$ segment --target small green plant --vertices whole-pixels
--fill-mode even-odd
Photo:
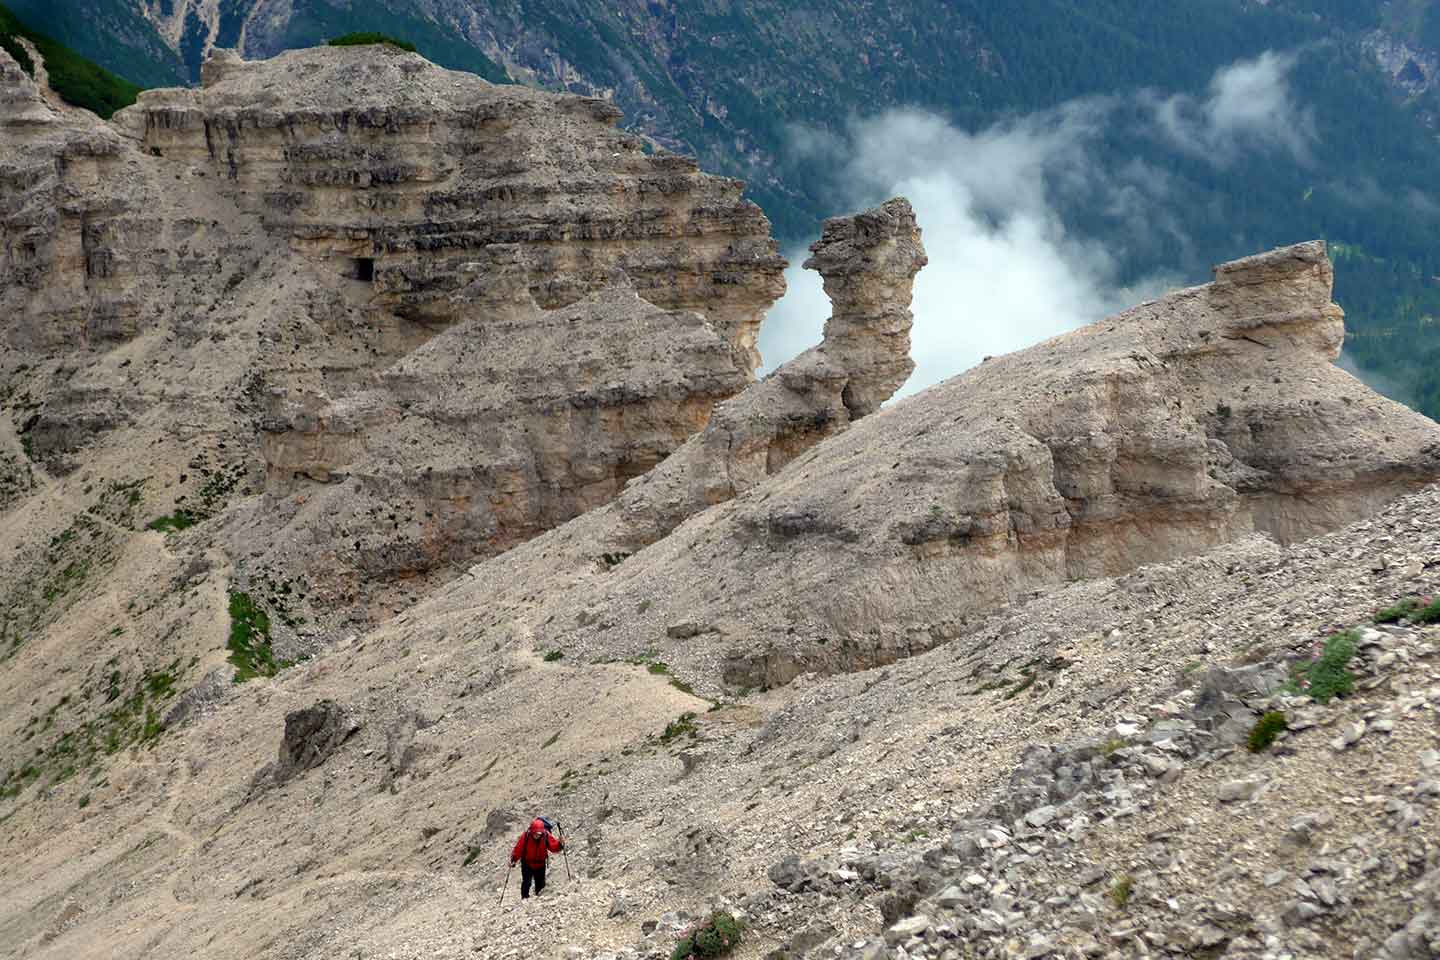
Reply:
[[[1116,878],[1107,894],[1109,898],[1116,907],[1122,910],[1126,908],[1133,894],[1134,883],[1132,877],[1127,874],[1123,874]]]
[[[676,720],[669,722],[658,738],[663,743],[668,743],[680,737],[687,736],[694,738],[698,738],[698,729],[694,722],[695,713],[691,712],[682,713]]]
[[[742,936],[742,925],[727,911],[715,911],[704,921],[693,926],[682,934],[671,953],[671,960],[686,960],[690,958],[709,958],[727,955],[740,944]]]
[[[195,525],[200,519],[188,511],[180,509],[173,514],[156,518],[147,524],[147,529],[167,533],[181,531]]]
[[[464,860],[462,866],[469,867],[474,860],[478,858],[484,848],[478,844],[470,847]]]
[[[1124,748],[1127,743],[1123,740],[1118,738],[1112,737],[1103,744],[1101,748],[1102,753],[1107,757],[1112,755],[1120,749]]]
[[[1427,624],[1440,622],[1440,599],[1428,597],[1407,597],[1393,605],[1377,611],[1372,620],[1377,624],[1387,624],[1407,620],[1419,624]]]
[[[668,665],[661,661],[655,661],[647,664],[647,669],[649,673],[657,675],[664,675],[668,673]]]
[[[1440,598],[1435,599],[1425,598],[1430,601],[1416,611],[1411,618],[1413,622],[1420,624],[1429,624],[1440,623]]]
[[[548,748],[557,742],[561,734],[561,730],[557,730],[549,739],[542,744],[542,749]]]
[[[329,46],[338,47],[387,44],[409,52],[416,52],[416,46],[406,41],[394,38],[382,33],[370,31],[371,32],[352,32],[327,41]]]
[[[1281,732],[1288,729],[1287,719],[1283,712],[1275,711],[1269,711],[1259,718],[1250,732],[1247,745],[1250,752],[1255,753],[1261,753],[1270,747]]]
[[[544,662],[555,662],[561,660],[564,656],[563,651],[557,649],[547,652],[542,658]]]
[[[684,681],[672,676],[669,682],[672,687],[687,695],[694,696],[695,692],[692,686]]]
[[[1345,696],[1353,690],[1355,676],[1347,669],[1347,664],[1355,656],[1359,633],[1353,629],[1331,635],[1318,647],[1311,660],[1294,665],[1292,676],[1286,688],[1289,692],[1307,694],[1318,704],[1325,704],[1337,696]]]

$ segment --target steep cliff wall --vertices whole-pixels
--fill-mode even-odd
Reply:
[[[612,269],[623,268],[642,296],[664,309],[698,309],[750,356],[763,312],[783,290],[781,260],[759,208],[741,199],[742,182],[706,175],[687,157],[646,155],[641,139],[615,129],[621,113],[604,100],[557,96],[444,70],[412,54],[382,44],[361,57],[325,49],[286,53],[269,62],[246,63],[222,52],[206,64],[201,90],[149,91],[128,118],[150,152],[207,170],[235,205],[258,216],[297,253],[326,264],[338,275],[362,278],[375,302],[414,322],[439,325],[454,321],[445,298],[465,283],[465,265],[490,244],[524,245],[533,295],[544,309],[567,305],[608,282]]]
[[[488,84],[387,46],[299,51],[257,64],[222,53],[206,65],[203,89],[150,91],[111,124],[54,104],[8,59],[1,60],[0,271],[12,419],[29,455],[58,475],[93,459],[95,444],[117,429],[132,430],[118,445],[174,444],[158,461],[169,487],[151,509],[215,514],[219,502],[197,503],[209,476],[185,467],[202,450],[270,495],[269,517],[287,517],[343,499],[356,524],[333,527],[356,554],[353,572],[414,574],[501,550],[607,500],[707,423],[711,407],[753,379],[757,324],[785,284],[768,223],[737,181],[704,175],[687,158],[647,153],[639,139],[614,129],[619,113],[601,101]],[[380,504],[390,537],[372,539],[370,503]],[[348,500],[324,485],[349,476]]]

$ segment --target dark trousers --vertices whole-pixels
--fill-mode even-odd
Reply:
[[[542,892],[546,883],[545,875],[546,867],[542,866],[533,869],[522,862],[521,899],[529,898],[530,890],[533,881],[535,895],[539,896]]]

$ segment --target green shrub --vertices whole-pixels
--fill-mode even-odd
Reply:
[[[1253,753],[1260,753],[1267,749],[1275,740],[1281,732],[1288,729],[1288,722],[1283,712],[1271,711],[1264,714],[1254,725],[1248,739],[1248,750]]]
[[[558,649],[547,652],[542,658],[544,662],[555,662],[561,660],[564,656],[563,651]]]
[[[168,533],[183,530],[195,525],[200,519],[188,511],[181,509],[171,515],[159,517],[147,524],[147,529]]]
[[[675,720],[670,722],[661,734],[659,739],[663,743],[668,743],[682,736],[688,736],[692,738],[698,737],[698,729],[694,723],[695,714],[687,711]]]
[[[329,46],[338,47],[387,44],[409,52],[417,52],[415,46],[408,42],[394,38],[382,33],[370,31],[371,32],[354,32],[346,34],[328,41]]]
[[[1418,624],[1430,624],[1440,622],[1440,598],[1423,597],[1425,598],[1408,597],[1389,607],[1381,609],[1374,615],[1373,620],[1376,624],[1394,623],[1403,619]]]
[[[1421,624],[1429,624],[1440,623],[1440,598],[1430,599],[1429,603],[1419,607],[1410,617],[1413,622]]]
[[[1376,624],[1383,624],[1394,623],[1404,619],[1411,619],[1413,615],[1421,606],[1417,598],[1405,598],[1394,605],[1381,609],[1374,615],[1373,620]]]
[[[1125,909],[1133,894],[1134,881],[1129,874],[1123,874],[1114,881],[1107,895],[1117,908]]]
[[[1286,688],[1291,692],[1297,692],[1309,695],[1316,703],[1325,704],[1337,696],[1345,696],[1353,690],[1355,676],[1346,667],[1355,654],[1359,635],[1354,629],[1334,634],[1325,641],[1317,656],[1309,661],[1298,664],[1292,669],[1292,679]]]
[[[719,957],[728,954],[738,946],[742,937],[742,926],[729,912],[715,911],[707,920],[690,928],[679,938],[671,955],[671,960],[685,960],[692,957],[701,958]]]

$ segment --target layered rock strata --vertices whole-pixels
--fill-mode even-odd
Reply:
[[[831,221],[812,251],[852,289],[869,291],[865,310],[854,309],[855,298],[838,300],[823,342],[744,391],[744,353],[697,314],[663,311],[640,298],[623,273],[599,292],[567,308],[541,312],[527,290],[526,247],[491,246],[478,279],[450,299],[453,313],[466,318],[382,374],[380,387],[311,409],[313,398],[281,398],[264,439],[268,495],[262,523],[284,523],[284,532],[271,537],[278,567],[306,566],[336,604],[364,603],[362,584],[375,579],[411,578],[498,553],[620,496],[618,504],[595,515],[589,526],[604,546],[585,541],[596,554],[618,557],[658,540],[687,518],[754,486],[823,438],[846,428],[858,414],[846,402],[853,393],[886,398],[909,370],[910,284],[925,258],[913,212],[901,198],[873,210]]]
[[[185,468],[200,450],[265,482],[264,524],[243,527],[230,542],[237,556],[252,554],[251,534],[303,570],[345,548],[337,592],[354,594],[358,578],[428,573],[497,552],[607,501],[707,424],[712,407],[752,381],[758,320],[783,289],[783,267],[763,213],[741,197],[743,183],[701,174],[690,159],[645,153],[640,140],[614,128],[619,113],[601,101],[488,83],[385,45],[300,51],[255,64],[221,53],[207,66],[202,89],[149,91],[108,125],[83,111],[53,105],[10,59],[0,59],[0,184],[0,301],[16,428],[28,452],[57,474],[86,462],[85,448],[121,430],[116,444],[176,443],[165,470],[174,500],[156,511],[184,510],[191,519],[219,512],[207,474]]]
[[[364,285],[373,301],[414,322],[441,326],[454,321],[447,297],[466,283],[465,266],[491,243],[524,245],[532,294],[545,309],[568,305],[604,285],[615,268],[624,269],[644,298],[667,310],[699,310],[757,366],[754,344],[764,312],[783,290],[783,266],[760,208],[742,199],[743,182],[702,174],[688,157],[645,154],[642,139],[615,129],[621,113],[606,101],[549,94],[519,86],[495,86],[476,76],[443,70],[420,57],[383,44],[358,57],[327,49],[297,51],[252,64],[221,52],[206,66],[201,89],[149,91],[118,121],[139,136],[148,152],[208,171],[225,198],[259,218],[294,251]]]
[[[585,573],[583,558],[610,550],[616,524],[603,516],[630,507],[629,492],[614,505],[473,571],[490,607],[513,610],[542,648],[603,657],[649,652],[692,670],[687,680],[744,687],[781,684],[802,672],[856,669],[909,655],[961,634],[975,617],[1072,579],[1115,574],[1139,564],[1202,551],[1257,531],[1287,542],[1334,528],[1440,475],[1440,425],[1375,394],[1334,364],[1342,337],[1342,313],[1330,300],[1332,272],[1323,244],[1313,242],[1222,265],[1213,283],[1182,291],[1017,353],[997,359],[863,419],[599,577]],[[568,586],[536,608],[503,584],[544,582],[549,577]]]

